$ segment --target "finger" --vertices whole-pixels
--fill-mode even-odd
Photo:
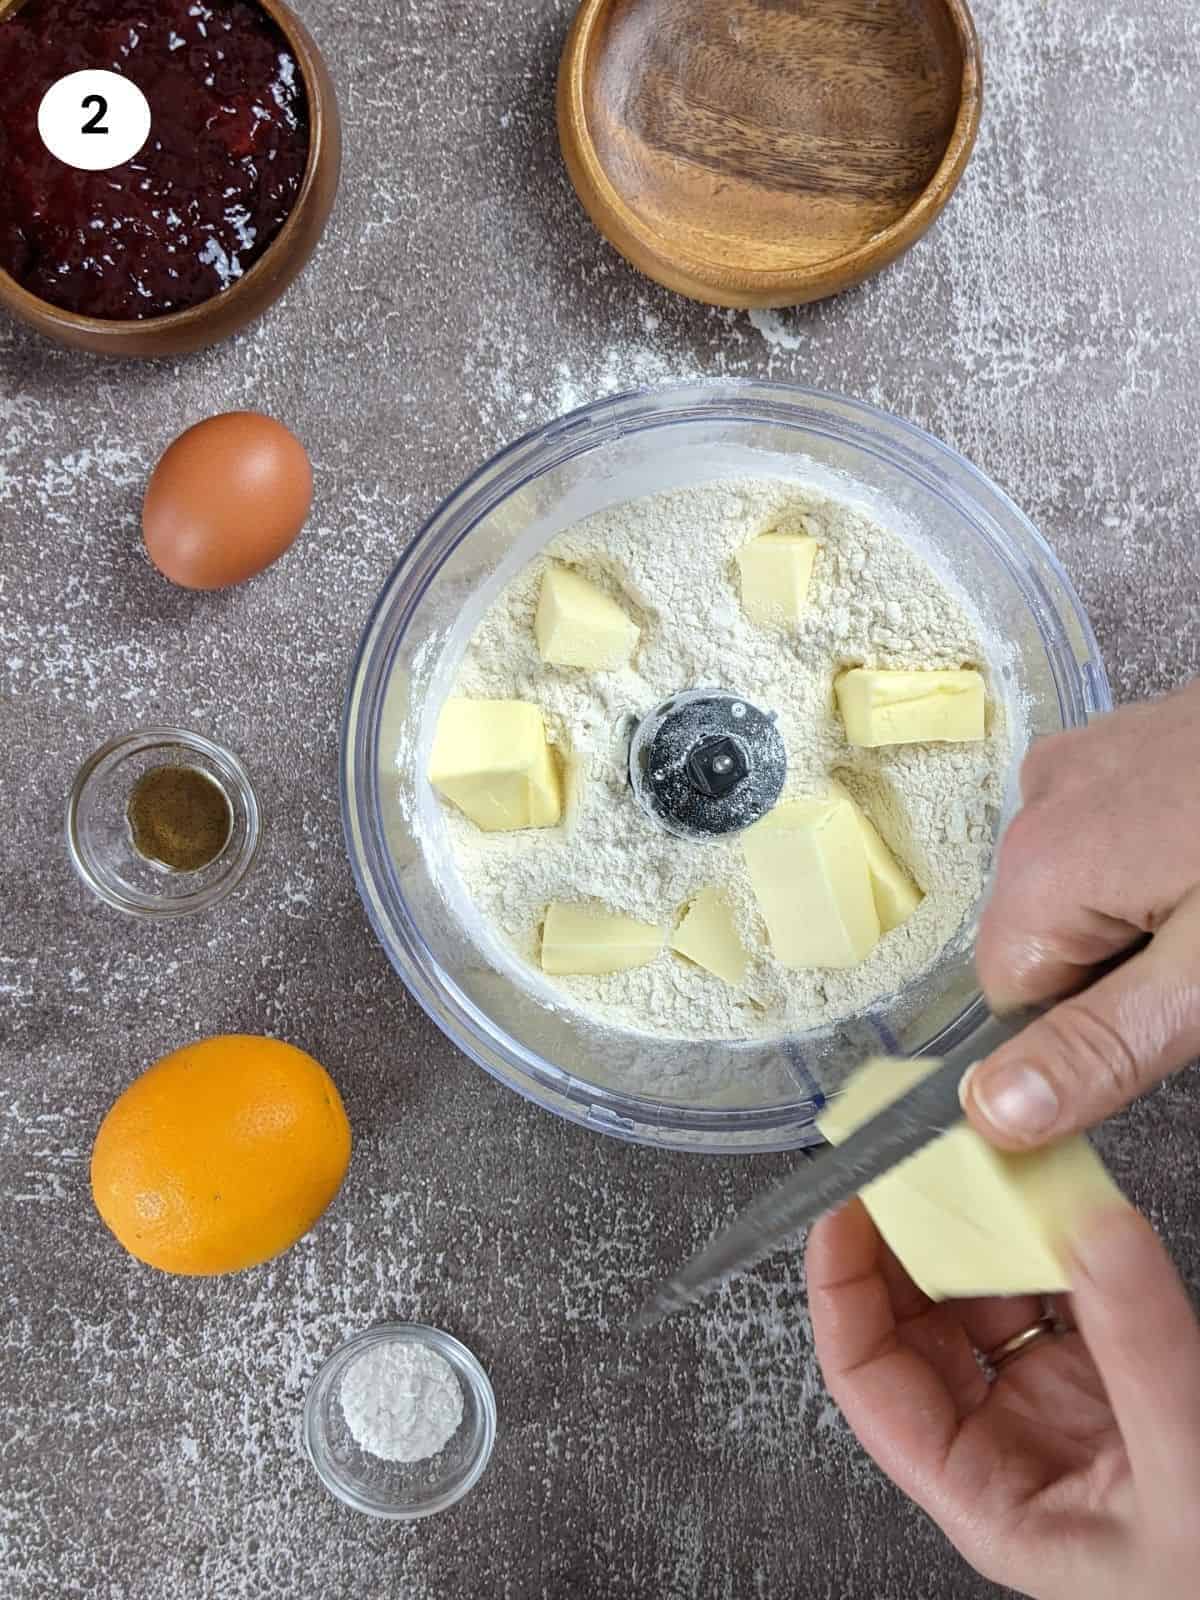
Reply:
[[[936,1499],[942,1468],[958,1429],[958,1414],[952,1395],[931,1361],[901,1342],[889,1290],[881,1269],[882,1242],[861,1202],[819,1221],[810,1232],[806,1259],[809,1299],[816,1349],[828,1387],[852,1429],[874,1460],[905,1492],[925,1506]]]
[[[1055,1316],[1059,1329],[1064,1332],[1077,1331],[1077,1324],[1071,1299],[1070,1294],[1058,1294],[1047,1297],[1047,1307],[1049,1313]]]
[[[1098,1215],[1077,1241],[1073,1261],[1074,1309],[1083,1337],[1104,1383],[1127,1450],[1139,1495],[1158,1506],[1173,1497],[1187,1504],[1189,1516],[1200,1469],[1200,1324],[1179,1276],[1149,1224],[1130,1208]]]
[[[827,1376],[851,1372],[871,1361],[896,1333],[896,1314],[884,1272],[885,1246],[860,1199],[820,1219],[810,1230],[805,1259],[809,1304],[818,1352]]]
[[[976,1350],[987,1356],[1008,1340],[1036,1324],[1044,1313],[1041,1298],[1034,1296],[1018,1296],[1009,1298],[972,1299],[955,1303],[955,1310],[968,1337]]]
[[[886,1285],[900,1342],[930,1363],[944,1382],[960,1421],[972,1413],[987,1397],[989,1384],[976,1358],[977,1343],[964,1327],[961,1303],[935,1304],[913,1281],[884,1239],[878,1246],[878,1269]]]
[[[986,1402],[990,1388],[989,1379],[980,1364],[972,1342],[967,1335],[954,1306],[942,1303],[921,1316],[898,1327],[897,1336],[903,1346],[926,1363],[938,1376],[953,1406],[956,1423],[962,1423]]]
[[[903,1337],[908,1327],[928,1321],[931,1313],[944,1312],[945,1326],[952,1328],[957,1336],[956,1344],[968,1358],[966,1366],[977,1377],[979,1370],[974,1358],[974,1351],[986,1355],[1010,1338],[1035,1324],[1044,1315],[1044,1301],[1038,1296],[995,1297],[966,1299],[943,1302],[939,1308],[913,1281],[885,1241],[880,1242],[878,1256],[878,1268],[887,1287],[897,1328]],[[946,1352],[947,1339],[940,1331],[937,1339],[913,1344],[933,1355],[939,1346]],[[950,1381],[950,1373],[942,1366],[943,1375]],[[955,1360],[955,1368],[963,1364]]]
[[[992,1142],[1007,1149],[1031,1148],[1096,1124],[1200,1053],[1200,965],[1195,954],[1200,941],[1200,891],[1191,892],[1142,953],[1088,989],[1060,1003],[972,1071],[963,1087],[964,1106],[973,1125]]]
[[[1124,951],[1143,934],[1139,928],[1079,903],[1079,868],[1073,859],[1069,841],[1056,837],[1036,809],[1021,813],[1007,831],[999,854],[996,882],[980,922],[974,959],[981,986],[994,1010],[1000,1013],[1070,994],[1086,981],[1090,970]]]
[[[1094,969],[1129,949],[1145,935],[1132,925],[1082,908],[1075,912],[1075,926],[1053,926],[1040,933],[1032,932],[1032,915],[1012,903],[1012,896],[998,890],[983,913],[976,945],[975,964],[980,986],[997,1015],[1071,995],[1087,983]]]
[[[933,1302],[914,1282],[881,1235],[877,1251],[877,1267],[887,1288],[892,1309],[897,1324],[902,1324],[922,1316],[932,1308]]]

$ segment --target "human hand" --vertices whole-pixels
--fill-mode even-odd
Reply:
[[[808,1294],[816,1347],[829,1391],[875,1462],[928,1513],[970,1563],[991,1580],[1046,1600],[1194,1600],[1200,1568],[1200,1329],[1180,1279],[1148,1224],[1129,1210],[1098,1216],[1078,1244],[1068,1316],[1080,1329],[1035,1345],[988,1382],[975,1359],[1038,1320],[1043,1304],[1033,1297],[933,1304],[918,1291],[886,1247],[860,1201],[816,1224],[807,1251]]]
[[[980,982],[998,1011],[1072,994],[973,1071],[963,1096],[969,1119],[992,1143],[1011,1150],[1036,1146],[1095,1125],[1200,1052],[1200,686],[1200,681],[1165,700],[1119,712],[1085,729],[1036,743],[1022,771],[1023,806],[1001,843],[995,888],[980,927],[976,958]],[[1128,949],[1148,933],[1152,942],[1118,970],[1076,995],[1095,966]]]

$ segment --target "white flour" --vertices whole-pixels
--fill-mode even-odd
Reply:
[[[737,990],[666,951],[652,965],[615,975],[553,980],[576,1006],[607,1025],[676,1037],[735,1038],[805,1030],[855,1014],[928,968],[970,914],[984,884],[1008,756],[1002,717],[994,710],[992,736],[978,744],[852,750],[831,707],[833,678],[843,666],[928,667],[988,666],[978,629],[921,558],[860,510],[783,479],[746,479],[651,495],[589,518],[553,541],[545,554],[565,560],[613,594],[643,629],[632,666],[595,675],[544,664],[531,629],[545,557],[534,561],[502,592],[468,645],[455,687],[457,695],[533,700],[543,708],[551,737],[571,758],[571,797],[565,827],[508,834],[484,834],[453,808],[446,808],[450,842],[466,888],[480,911],[526,960],[537,963],[540,923],[549,901],[587,899],[648,922],[671,925],[700,888],[721,884],[735,905],[753,958],[746,985]],[[678,689],[725,687],[776,713],[790,760],[785,796],[823,791],[835,773],[859,799],[927,895],[908,923],[884,937],[866,961],[850,971],[788,971],[771,956],[736,839],[699,844],[668,836],[640,811],[627,789],[619,727]],[[793,632],[756,628],[742,615],[733,553],[757,533],[805,528],[821,542],[805,616]]]
[[[351,1433],[363,1451],[385,1460],[417,1462],[436,1454],[449,1442],[463,1420],[463,1390],[451,1366],[440,1354],[422,1344],[382,1342],[366,1349],[347,1369],[339,1387],[342,1410]]]

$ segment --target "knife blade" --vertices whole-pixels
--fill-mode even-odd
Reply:
[[[964,1119],[959,1087],[970,1068],[1023,1030],[1041,1012],[1029,1009],[999,1017],[990,1014],[968,1038],[949,1051],[937,1069],[859,1128],[839,1146],[820,1151],[794,1173],[752,1203],[660,1287],[633,1319],[634,1331],[642,1331],[701,1300],[722,1283],[761,1261],[799,1230],[848,1201],[865,1186],[916,1154]]]

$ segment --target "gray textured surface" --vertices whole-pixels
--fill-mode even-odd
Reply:
[[[686,304],[634,276],[601,244],[577,208],[557,161],[550,97],[568,6],[549,0],[383,0],[377,9],[313,0],[302,9],[330,57],[346,115],[348,162],[332,229],[307,275],[249,337],[177,365],[119,367],[65,354],[0,325],[0,737],[4,748],[0,983],[0,1591],[7,1597],[453,1596],[969,1600],[990,1593],[865,1463],[823,1395],[809,1347],[799,1263],[784,1259],[654,1342],[630,1345],[618,1331],[625,1286],[671,1264],[782,1165],[668,1158],[598,1139],[522,1104],[457,1057],[409,1002],[368,933],[341,849],[336,802],[336,727],[345,676],[367,605],[420,517],[482,457],[531,422],[608,388],[695,372],[771,373],[859,394],[933,428],[1006,486],[1058,548],[1091,610],[1120,697],[1159,691],[1197,669],[1197,513],[1200,20],[1189,0],[978,0],[990,85],[984,134],[962,190],[933,236],[898,268],[859,291],[768,326]],[[318,1231],[278,1262],[233,1281],[172,1281],[126,1260],[99,1226],[87,1198],[87,1152],[102,1110],[146,1062],[193,1036],[230,1029],[277,1031],[311,1049],[337,1077],[358,1136],[349,1183]],[[241,751],[263,788],[268,842],[253,881],[215,916],[180,927],[137,927],[91,902],[71,877],[59,839],[62,802],[77,762],[108,735],[162,717],[207,730]],[[408,1530],[356,1519],[325,1497],[300,1454],[297,1425],[307,1378],[342,1335],[389,1315],[433,1319],[471,1342],[495,1377],[502,1427],[491,1471],[467,1505]],[[139,550],[136,513],[147,468],[174,432],[207,413],[248,404],[276,413],[305,438],[317,464],[317,506],[303,543],[264,578],[225,596],[191,597],[159,582]],[[1194,1274],[1200,1263],[1200,1165],[1195,1102],[1181,1081],[1106,1130],[1107,1153]]]

